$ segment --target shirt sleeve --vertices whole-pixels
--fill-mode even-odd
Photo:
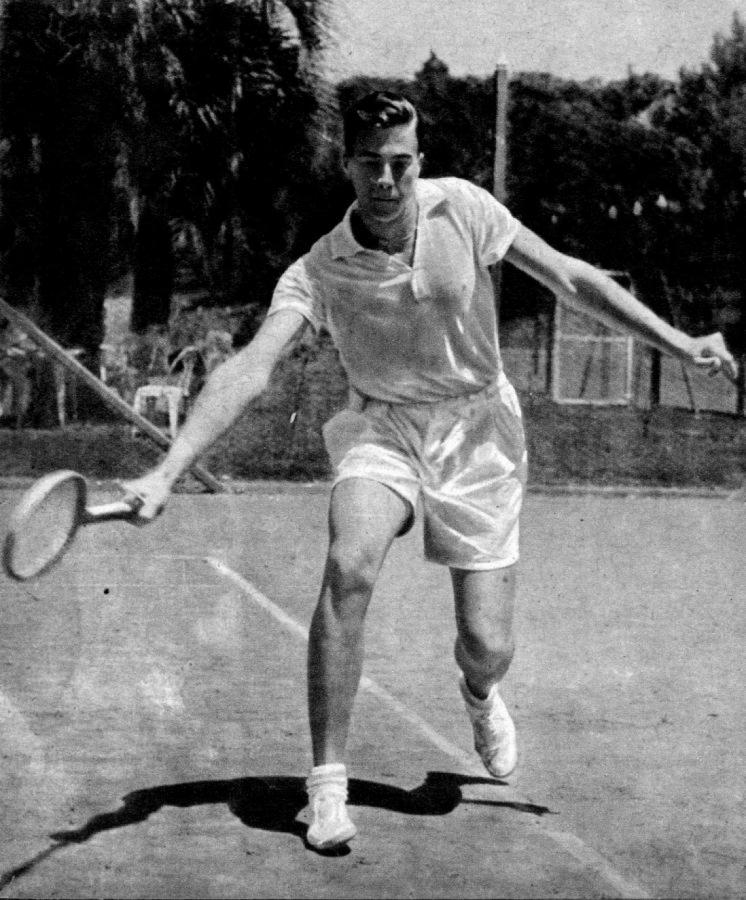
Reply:
[[[469,210],[478,258],[484,266],[493,265],[502,259],[512,243],[521,227],[521,223],[515,218],[505,206],[499,203],[487,190],[462,180],[461,185],[468,195]]]
[[[270,316],[282,310],[293,310],[301,313],[317,333],[325,326],[325,319],[323,307],[308,271],[307,257],[305,255],[289,266],[280,278],[275,288],[268,314]]]

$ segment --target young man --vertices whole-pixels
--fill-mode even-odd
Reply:
[[[515,728],[497,688],[514,655],[512,629],[519,519],[526,469],[524,437],[516,395],[504,375],[500,359],[492,282],[488,267],[504,258],[546,285],[561,300],[690,363],[735,374],[735,363],[719,334],[693,339],[664,322],[598,269],[557,252],[521,224],[487,192],[459,179],[422,180],[415,108],[402,96],[376,91],[345,114],[345,169],[358,197],[343,221],[286,271],[278,283],[268,317],[252,343],[213,372],[186,423],[163,462],[152,472],[126,486],[143,500],[140,516],[148,520],[160,511],[174,482],[266,386],[275,364],[307,324],[330,331],[351,384],[351,405],[326,424],[324,437],[337,474],[330,499],[328,556],[320,597],[312,620],[308,660],[308,698],[314,765],[307,782],[312,820],[307,837],[313,847],[330,850],[356,835],[346,809],[347,783],[344,756],[349,722],[363,662],[363,622],[376,579],[392,540],[411,526],[418,503],[423,508],[426,557],[450,569],[457,620],[455,656],[462,673],[460,687],[473,728],[475,745],[489,773],[498,779],[511,775],[517,760]]]

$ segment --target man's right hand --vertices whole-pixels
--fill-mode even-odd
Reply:
[[[161,513],[169,498],[173,485],[173,481],[165,476],[159,468],[155,468],[140,478],[121,482],[120,486],[125,492],[125,499],[137,499],[141,504],[137,509],[136,517],[134,521],[141,524],[149,523]]]

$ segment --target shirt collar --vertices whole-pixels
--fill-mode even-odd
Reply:
[[[358,205],[356,200],[347,210],[342,221],[330,232],[331,252],[333,258],[348,258],[367,250],[355,240],[349,218]],[[447,202],[447,195],[435,181],[424,179],[419,179],[416,186],[416,194],[419,207],[419,214],[421,218],[427,215],[443,202]]]

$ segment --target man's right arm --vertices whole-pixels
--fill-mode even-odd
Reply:
[[[163,507],[176,480],[225,432],[237,421],[248,405],[266,389],[275,366],[305,329],[307,322],[303,315],[295,310],[280,310],[267,318],[251,342],[236,354],[230,357],[210,374],[187,419],[161,463],[141,478],[123,483],[125,491],[142,502],[138,515],[141,520],[149,520],[155,517]]]

